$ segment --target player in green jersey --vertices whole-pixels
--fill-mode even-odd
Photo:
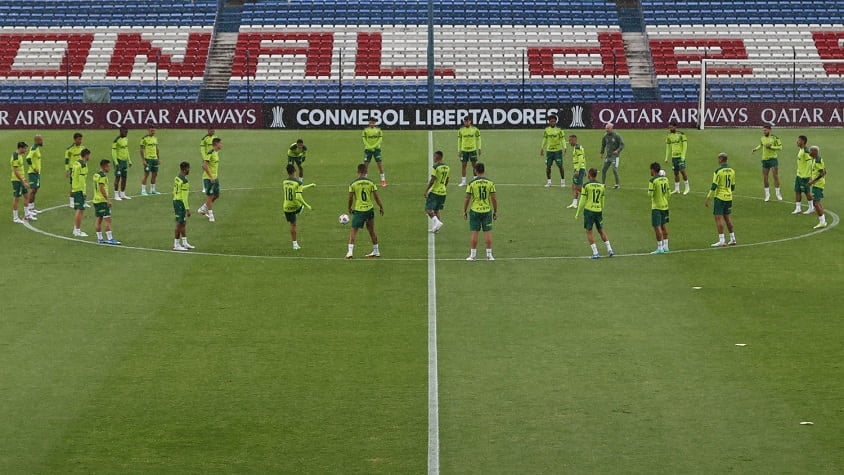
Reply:
[[[190,163],[186,161],[180,162],[180,172],[174,180],[173,197],[173,205],[175,216],[175,225],[173,251],[185,251],[196,248],[188,242],[186,235],[186,219],[191,216],[191,213],[188,201],[190,190],[190,185],[187,178],[190,172]]]
[[[375,160],[380,173],[380,180],[382,188],[387,186],[382,159],[382,154],[381,150],[383,139],[383,134],[381,129],[377,127],[374,119],[370,119],[368,123],[368,127],[363,130],[362,137],[364,148],[364,163],[367,167],[367,174],[370,161],[373,159]]]
[[[494,261],[492,249],[493,242],[492,237],[493,221],[497,219],[497,213],[498,205],[495,184],[485,176],[485,164],[479,161],[475,166],[475,172],[476,176],[467,186],[463,209],[464,220],[468,218],[471,235],[470,240],[470,255],[466,258],[467,262],[476,260],[478,237],[480,231],[484,232],[486,251],[486,260]]]
[[[586,235],[592,251],[591,259],[596,259],[600,258],[597,248],[592,230],[594,226],[598,231],[600,236],[606,247],[609,258],[615,255],[610,242],[603,225],[603,213],[605,202],[605,185],[597,181],[598,170],[594,168],[590,168],[587,173],[588,182],[584,184],[580,197],[575,217],[576,220],[582,211],[584,215],[584,227],[586,231]]]
[[[606,184],[606,172],[611,166],[612,168],[615,180],[614,188],[620,188],[619,169],[620,154],[625,145],[621,136],[614,131],[614,125],[608,122],[605,126],[605,134],[602,139],[601,148],[600,153],[604,160],[601,175],[601,182]]]
[[[366,177],[366,165],[362,163],[357,166],[358,177],[348,186],[348,211],[352,218],[346,259],[352,259],[357,232],[365,226],[372,240],[373,250],[365,257],[380,257],[380,251],[378,237],[375,231],[375,218],[373,200],[377,203],[380,209],[380,215],[384,215],[384,207],[378,194],[376,184]]]
[[[198,209],[198,213],[207,217],[210,222],[215,222],[215,217],[213,211],[213,203],[220,197],[220,186],[218,178],[219,158],[219,152],[223,146],[221,138],[216,138],[212,140],[212,147],[206,156],[202,166],[203,170],[203,180],[206,197],[204,204]]]
[[[24,197],[24,205],[26,206],[28,199],[29,185],[26,178],[24,166],[24,158],[27,152],[28,144],[22,141],[17,143],[17,150],[12,154],[10,162],[11,170],[11,182],[13,193],[13,203],[12,207],[14,223],[22,224],[26,221],[20,218],[18,208],[20,198]],[[30,219],[28,215],[25,215],[26,219]]]
[[[85,148],[82,146],[83,134],[76,132],[73,136],[73,144],[66,149],[64,161],[65,167],[65,174],[71,187],[69,195],[69,207],[74,209],[74,200],[72,188],[72,179],[71,175],[73,164],[77,162],[80,159],[81,151]]]
[[[719,167],[714,173],[711,187],[704,204],[708,207],[710,197],[714,194],[713,212],[719,240],[711,245],[713,247],[723,247],[729,245],[736,245],[736,241],[731,214],[733,195],[735,188],[735,172],[727,163],[728,157],[726,153],[720,153],[718,157]],[[730,242],[725,242],[724,227],[725,223],[730,235]]]
[[[669,197],[671,193],[669,191],[669,180],[666,176],[665,172],[657,162],[650,164],[650,173],[651,177],[648,184],[648,194],[651,200],[651,219],[657,242],[657,249],[650,254],[660,254],[669,252],[667,223],[669,222]]]
[[[212,143],[214,138],[217,138],[215,129],[209,126],[207,129],[207,134],[203,136],[200,142],[200,153],[201,161],[200,163],[204,162],[205,158],[212,148]],[[203,187],[201,193],[205,195],[206,191],[203,182]]]
[[[112,203],[108,193],[109,184],[108,175],[110,171],[111,161],[107,159],[100,160],[100,170],[93,175],[93,185],[94,193],[92,201],[94,206],[95,214],[95,228],[98,244],[120,245],[122,243],[114,239],[112,232],[111,221],[111,209]],[[104,221],[105,225],[105,237],[102,231]]]
[[[72,164],[71,173],[71,189],[73,197],[75,213],[74,216],[74,223],[73,236],[82,237],[88,237],[87,233],[81,230],[81,224],[84,210],[86,206],[85,201],[87,194],[87,178],[88,172],[87,163],[90,157],[91,152],[88,148],[81,150],[79,159]]]
[[[443,163],[443,155],[442,151],[435,151],[433,157],[433,163],[430,178],[425,190],[424,197],[426,198],[425,211],[430,218],[432,223],[431,228],[431,233],[437,233],[444,224],[440,219],[440,210],[442,210],[446,199],[447,189],[446,187],[449,181],[450,167]]]
[[[804,134],[797,137],[797,148],[798,146],[796,175],[794,188],[795,194],[795,208],[792,214],[801,214],[801,202],[802,196],[804,193],[808,203],[808,209],[802,214],[812,214],[816,212],[813,203],[813,197],[811,193],[811,187],[808,183],[812,175],[812,168],[814,160],[810,154],[807,144],[808,140]]]
[[[673,120],[669,123],[669,133],[666,139],[666,146],[665,163],[671,158],[674,175],[674,190],[672,194],[680,192],[680,176],[682,173],[685,187],[683,195],[687,195],[690,191],[690,187],[686,169],[687,138],[684,133],[677,131],[677,122]]]
[[[122,126],[119,130],[119,135],[113,140],[111,152],[112,154],[112,160],[115,172],[114,193],[114,200],[118,201],[131,199],[125,192],[129,167],[132,167],[132,161],[130,156],[128,134],[128,128]]]
[[[288,164],[286,170],[289,177],[282,182],[282,189],[284,198],[283,205],[283,209],[286,219],[290,224],[290,232],[292,240],[293,250],[298,250],[301,248],[297,239],[297,217],[303,208],[313,209],[304,199],[302,194],[304,190],[315,186],[315,184],[303,185],[301,180],[295,175],[296,167],[292,164]]]
[[[299,139],[288,147],[287,154],[288,164],[292,164],[295,163],[298,168],[298,175],[300,179],[303,179],[303,163],[306,159],[308,148],[304,143],[303,139]]]
[[[466,186],[466,174],[467,162],[471,162],[473,169],[473,175],[475,174],[474,169],[477,162],[481,154],[481,138],[479,129],[473,126],[471,116],[467,115],[463,120],[464,126],[458,130],[458,157],[461,162],[461,181],[459,186]]]
[[[814,161],[812,167],[809,183],[814,201],[814,207],[819,219],[818,224],[814,226],[814,229],[826,228],[827,223],[823,206],[822,201],[824,194],[826,171],[825,165],[819,153],[819,147],[814,145],[809,148],[809,152]]]
[[[765,198],[765,202],[770,201],[769,176],[770,172],[773,172],[773,176],[777,200],[782,201],[783,199],[781,193],[778,172],[778,151],[783,149],[782,141],[775,135],[771,135],[771,125],[765,125],[763,128],[763,135],[760,140],[760,144],[751,150],[754,154],[757,150],[762,149],[762,170]]]
[[[586,175],[586,166],[585,151],[583,147],[578,144],[578,137],[573,134],[569,136],[569,144],[572,148],[573,175],[572,176],[572,191],[573,199],[571,204],[567,208],[572,209],[577,208],[578,202]]]
[[[29,190],[28,203],[25,210],[25,215],[33,219],[40,211],[36,209],[35,205],[36,195],[40,187],[40,183],[42,160],[42,155],[43,139],[41,135],[35,135],[33,145],[28,152],[25,159],[27,166],[27,177],[29,185]]]
[[[540,157],[545,157],[546,171],[546,182],[545,187],[552,187],[551,172],[551,168],[552,164],[557,164],[561,178],[561,187],[565,187],[565,177],[563,165],[563,161],[565,154],[565,132],[556,126],[558,119],[556,115],[549,115],[548,120],[549,125],[544,130],[543,139],[540,151]]]
[[[148,195],[146,187],[148,178],[150,182],[150,190],[149,194],[156,195],[161,193],[156,191],[156,182],[160,164],[160,152],[158,139],[156,136],[156,129],[153,125],[148,128],[148,135],[142,138],[140,142],[140,155],[144,168],[144,174],[141,183],[141,195],[144,196]]]

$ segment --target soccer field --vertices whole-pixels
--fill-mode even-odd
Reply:
[[[619,131],[627,144],[621,160],[621,189],[607,191],[605,224],[617,257],[591,260],[581,221],[570,208],[571,188],[545,188],[544,161],[538,155],[542,131],[482,131],[487,175],[496,182],[500,210],[494,233],[496,262],[467,262],[469,233],[463,216],[455,131],[434,131],[432,147],[443,151],[453,173],[441,232],[431,238],[422,197],[429,174],[429,133],[385,130],[384,159],[389,186],[380,191],[386,214],[375,219],[383,257],[365,260],[370,238],[361,232],[353,261],[344,260],[349,227],[338,224],[362,149],[360,131],[219,131],[221,197],[215,205],[215,224],[195,213],[186,227],[195,251],[171,252],[174,222],[170,193],[180,160],[193,164],[191,210],[201,205],[199,143],[203,130],[158,130],[162,159],[158,196],[140,197],[138,143],[145,130],[129,131],[133,162],[127,191],[134,199],[113,204],[113,227],[122,247],[95,245],[92,208],[86,212],[83,229],[93,237],[74,239],[62,158],[74,131],[46,131],[39,221],[24,226],[0,219],[3,301],[0,340],[0,473],[424,473],[433,459],[443,473],[835,473],[844,472],[844,381],[841,312],[836,302],[844,285],[840,215],[844,205],[844,181],[838,179],[837,130],[774,129],[786,145],[779,159],[784,202],[763,202],[759,157],[750,153],[762,133],[751,129],[688,131],[691,194],[671,196],[670,253],[656,256],[647,187],[649,162],[663,160],[665,131]],[[816,216],[793,215],[796,138],[800,133],[819,146],[829,171],[824,202],[831,226],[815,232]],[[733,213],[739,246],[712,250],[716,235],[712,212],[702,204],[720,151],[729,153],[738,178]],[[314,209],[300,215],[300,251],[293,251],[281,208],[286,147],[301,136],[309,148],[303,182],[318,184],[304,194]],[[114,131],[83,131],[94,171],[100,158],[109,158]],[[589,167],[601,168],[598,153],[603,130],[578,130]],[[438,398],[429,398],[429,327],[436,320]],[[8,155],[19,139],[31,143],[35,131],[0,131]],[[430,414],[438,415],[438,432],[428,425]]]

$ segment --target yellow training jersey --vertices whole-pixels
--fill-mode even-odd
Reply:
[[[735,188],[735,171],[725,163],[724,163],[714,172],[712,185],[708,197],[714,193],[715,197],[723,201],[732,201]]]
[[[212,149],[212,150],[205,155],[204,161],[208,163],[208,171],[203,170],[203,179],[217,179],[218,175],[219,159],[219,152]]]
[[[437,163],[432,166],[431,175],[434,179],[434,182],[431,187],[429,193],[444,196],[448,193],[446,187],[449,177],[450,171],[450,167],[443,163]]]
[[[181,201],[186,209],[189,208],[188,201],[190,190],[190,186],[188,180],[186,176],[179,174],[174,180],[173,197],[173,201]]]
[[[41,151],[42,147],[37,144],[33,144],[26,157],[26,162],[28,166],[27,173],[40,173],[41,169],[42,157],[42,153]]]
[[[670,183],[668,177],[664,176],[651,177],[648,186],[648,194],[651,199],[651,209],[658,210],[669,210]]]
[[[94,191],[92,202],[95,203],[102,203],[107,202],[108,198],[109,180],[108,176],[105,172],[99,171],[94,174],[92,179]],[[105,190],[105,194],[101,193],[100,185],[103,185]]]
[[[374,194],[377,193],[377,187],[374,182],[367,178],[358,178],[349,185],[348,192],[354,194],[353,210],[358,211],[368,211],[374,208]]]
[[[492,181],[485,177],[477,177],[470,182],[467,186],[467,194],[471,196],[471,200],[470,209],[478,213],[484,213],[492,211],[492,195],[496,193],[495,185]]]
[[[151,135],[147,135],[141,139],[140,145],[142,149],[142,155],[144,159],[158,159],[159,157],[158,153],[159,149],[158,144],[158,137]]]
[[[463,152],[469,152],[476,151],[481,149],[481,138],[479,128],[472,126],[468,127],[461,127],[458,132],[458,151]]]

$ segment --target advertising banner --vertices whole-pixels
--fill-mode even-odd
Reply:
[[[705,127],[760,127],[765,124],[779,127],[844,127],[844,103],[824,102],[789,103],[782,102],[708,102],[704,113]],[[611,122],[620,128],[666,128],[673,119],[681,128],[696,128],[700,121],[697,103],[656,102],[652,103],[604,103],[592,104],[593,128],[601,128],[604,124]]]

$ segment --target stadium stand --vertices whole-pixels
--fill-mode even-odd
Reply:
[[[78,101],[85,87],[110,87],[112,101],[164,100],[197,101],[204,83],[214,79],[224,93],[217,100],[398,104],[427,102],[427,1],[380,1],[257,0],[238,6],[236,16],[217,16],[218,0],[11,0],[0,3],[0,101]],[[463,104],[499,102],[633,101],[637,96],[631,84],[632,68],[615,1],[581,0],[560,5],[539,1],[494,0],[471,5],[453,0],[434,1],[434,102]],[[709,85],[709,100],[776,97],[785,100],[842,100],[844,64],[820,64],[820,59],[844,59],[844,3],[839,0],[730,2],[643,0],[642,13],[661,100],[696,101],[701,57],[766,59],[819,58],[818,65],[796,71],[792,63],[716,75]],[[230,73],[221,77],[208,58],[219,30],[236,35]]]

